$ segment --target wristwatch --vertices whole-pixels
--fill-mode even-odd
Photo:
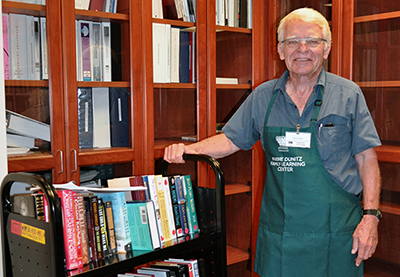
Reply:
[[[372,215],[376,216],[380,221],[382,217],[382,213],[380,209],[363,209],[363,210],[362,214],[365,215]]]

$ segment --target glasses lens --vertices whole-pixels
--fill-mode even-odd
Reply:
[[[288,48],[293,49],[299,47],[302,41],[304,41],[307,47],[311,48],[315,48],[319,46],[323,40],[324,39],[316,38],[299,39],[293,38],[295,39],[289,39],[284,41],[284,42]]]
[[[319,46],[321,42],[321,40],[320,39],[310,38],[308,39],[306,39],[306,45],[311,48],[315,48]]]

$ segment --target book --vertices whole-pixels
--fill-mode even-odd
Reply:
[[[80,40],[80,46],[79,44],[80,49],[81,61],[82,81],[92,81],[92,61],[90,47],[91,49],[91,39],[92,23],[91,21],[79,20]]]
[[[166,83],[170,81],[168,72],[169,66],[169,55],[170,57],[169,48],[170,27],[171,26],[167,24],[153,23],[153,79],[154,83]]]
[[[143,201],[127,201],[127,207],[129,223],[132,245],[132,250],[153,250],[152,242],[151,238],[149,225],[148,221],[146,203]]]
[[[102,55],[101,51],[102,45],[102,36],[101,32],[102,28],[102,24],[99,22],[92,22],[92,27],[90,39],[91,39],[91,44],[90,51],[92,67],[92,81],[102,81]]]
[[[81,50],[81,37],[80,22],[77,20],[75,20],[75,33],[76,39],[75,37],[76,43],[76,58],[77,76],[77,81],[82,81],[83,76],[82,71],[82,60],[81,55],[82,57]]]
[[[189,229],[189,233],[192,233],[199,232],[196,209],[195,207],[195,203],[193,191],[193,188],[190,175],[184,175],[183,177],[182,175],[184,185],[184,189],[186,201],[186,209],[188,221]]]
[[[101,236],[100,223],[99,210],[99,206],[98,201],[99,197],[95,195],[91,196],[90,195],[91,214],[92,212],[93,219],[93,223],[92,227],[94,231],[94,244],[96,255],[93,260],[103,260],[104,258],[104,253],[102,245]]]
[[[175,187],[178,206],[179,215],[182,228],[183,235],[185,235],[189,234],[189,228],[187,215],[186,208],[186,199],[185,197],[183,179],[179,176],[174,176],[175,180]]]
[[[170,38],[170,82],[173,83],[179,83],[179,59],[180,39],[180,29],[178,28],[170,28],[171,33]]]
[[[127,212],[125,192],[115,192],[113,193],[102,193],[101,196],[104,201],[112,201],[112,209],[114,222],[115,234],[117,245],[117,249],[119,254],[125,254],[131,250],[131,238],[129,226],[129,222]]]
[[[154,202],[151,200],[146,200],[146,206],[148,219],[150,234],[153,249],[157,249],[161,247],[161,243],[159,235],[156,215],[154,206]]]
[[[170,270],[171,274],[171,276],[182,277],[189,277],[188,266],[184,264],[180,264],[166,261],[156,261],[155,263],[150,265],[150,267],[155,268],[159,268],[166,269]]]
[[[102,198],[100,197],[99,196],[98,201],[99,220],[100,230],[101,244],[104,256],[105,257],[109,256],[109,245],[107,229],[107,223],[106,219],[104,203]]]
[[[6,129],[8,133],[23,135],[28,137],[40,139],[50,142],[50,125],[17,113],[6,109]]]
[[[238,78],[233,78],[235,77],[230,78],[226,77],[216,77],[216,84],[238,84]]]
[[[64,241],[65,255],[66,269],[70,270],[78,268],[78,255],[76,241],[77,241],[76,234],[76,223],[74,213],[74,205],[72,197],[72,191],[68,190],[60,190],[56,192],[60,198],[61,202],[63,218],[63,225]]]
[[[110,108],[109,99],[109,89],[105,87],[93,87],[91,95],[92,95],[93,114],[93,147],[111,147],[110,126],[110,116],[109,112]]]
[[[35,139],[30,137],[14,134],[8,133],[6,134],[7,140],[7,146],[18,147],[23,147],[28,148],[30,149],[35,147]]]
[[[181,238],[184,234],[182,227],[179,209],[178,199],[177,197],[175,179],[173,176],[168,176],[169,191],[170,193],[171,202],[173,214],[175,224],[176,236]]]
[[[40,17],[39,19],[40,27],[41,33],[40,31],[41,47],[41,65],[42,73],[41,75],[43,80],[48,80],[48,59],[47,40],[47,21],[46,17]]]
[[[41,51],[41,34],[40,29],[41,31],[40,25],[40,21],[39,17],[34,17],[34,23],[33,21],[34,27],[34,54],[33,58],[34,62],[34,74],[33,79],[36,80],[41,80],[42,78],[42,72]]]
[[[102,30],[101,34],[102,38],[101,48],[102,60],[102,65],[103,81],[107,82],[112,81],[112,74],[111,53],[111,27],[110,22],[102,22],[101,24]]]
[[[9,36],[10,64],[10,79],[15,80],[28,80],[28,62],[27,39],[27,25],[26,20],[27,16],[23,14],[17,14],[9,13],[9,34],[13,34]]]
[[[192,277],[199,277],[199,273],[197,264],[197,260],[193,259],[184,259],[170,258],[165,261],[170,262],[172,262],[183,265],[187,265],[188,266],[189,276]]]
[[[146,187],[146,190],[144,191],[145,193],[146,200],[150,200],[151,199],[149,189],[149,180],[147,175],[142,175],[143,186]]]
[[[161,246],[163,246],[165,242],[165,239],[163,233],[162,223],[158,198],[157,191],[155,176],[156,175],[147,175],[149,190],[150,199],[153,201],[154,205],[155,214],[156,214],[157,227],[160,239]]]
[[[77,256],[78,268],[82,268],[83,266],[83,262],[81,234],[80,223],[79,205],[76,191],[72,191],[73,208],[74,212],[75,228],[76,240]]]
[[[109,90],[109,103],[110,111],[109,110],[110,119],[111,147],[129,147],[129,113],[128,100],[129,94],[127,88],[111,87]]]
[[[27,63],[27,80],[34,80],[35,74],[35,64],[34,60],[35,48],[35,44],[34,39],[35,41],[34,22],[34,16],[28,15],[26,15],[26,28],[27,32],[26,35],[27,35],[26,39]]]
[[[179,64],[179,82],[182,83],[188,83],[190,82],[190,78],[189,73],[191,65],[190,60],[190,54],[191,50],[190,41],[190,33],[185,31],[180,31],[180,35]]]
[[[169,177],[164,176],[166,177],[162,177],[163,187],[164,185],[165,201],[167,210],[169,227],[170,231],[171,240],[175,240],[176,242],[177,234],[175,218],[174,209],[172,203],[172,199],[169,181]]]
[[[103,11],[104,4],[104,0],[92,0],[90,1],[89,10],[98,11]]]
[[[139,269],[137,269],[138,274],[139,273],[152,274],[156,277],[169,277],[171,276],[169,270],[154,268],[143,267]]]
[[[130,186],[133,187],[145,187],[143,181],[142,176],[133,176],[131,177],[130,178]],[[132,198],[135,200],[146,200],[146,195],[145,190],[138,190],[132,192]]]
[[[97,252],[95,234],[94,224],[93,209],[91,204],[92,200],[92,199],[90,198],[95,196],[84,196],[85,215],[87,220],[88,241],[90,262],[91,261],[97,261]]]
[[[157,195],[158,200],[161,223],[162,233],[164,238],[164,242],[166,243],[171,241],[171,234],[170,225],[168,219],[168,213],[166,204],[165,195],[162,177],[161,175],[155,175],[155,180]]]
[[[8,38],[9,28],[9,18],[8,14],[4,13],[3,12],[2,17],[3,43],[3,53],[4,73],[4,79],[6,80],[10,79],[10,65],[9,60],[10,56],[9,49],[9,42]]]
[[[78,93],[77,97],[78,101],[78,121],[79,143],[79,148],[93,148],[93,116],[92,93],[92,88],[78,88]]]
[[[162,0],[152,0],[152,17],[154,18],[158,18],[162,19],[163,17],[163,11]]]
[[[78,192],[77,197],[79,220],[80,232],[81,232],[80,236],[81,240],[82,256],[82,261],[83,265],[84,265],[88,264],[90,260],[89,247],[87,224],[86,225],[87,220],[85,212],[84,196]]]
[[[105,208],[105,212],[107,223],[107,229],[109,241],[109,253],[110,255],[114,255],[118,253],[117,248],[115,232],[114,220],[113,216],[112,205],[112,201],[105,201],[104,204]]]

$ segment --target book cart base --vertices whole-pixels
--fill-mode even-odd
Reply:
[[[155,260],[171,258],[203,258],[205,276],[227,276],[226,264],[225,206],[224,197],[224,177],[218,162],[211,157],[200,155],[184,155],[184,159],[208,163],[215,172],[217,188],[213,189],[194,186],[194,192],[196,207],[200,230],[198,234],[188,236],[186,241],[167,247],[146,253],[138,251],[132,251],[126,255],[104,259],[96,264],[92,262],[82,269],[67,272],[64,263],[64,254],[61,204],[56,191],[49,181],[39,176],[28,173],[10,173],[2,181],[0,195],[2,203],[0,212],[2,228],[2,246],[4,267],[3,271],[4,276],[91,276],[95,277],[104,276],[115,276],[119,273],[124,273],[131,270],[135,267]],[[41,189],[47,198],[49,209],[49,223],[11,212],[10,190],[14,182],[28,184]],[[161,173],[166,176],[169,163],[161,162]]]

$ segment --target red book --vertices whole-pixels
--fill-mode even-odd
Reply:
[[[91,0],[90,3],[89,10],[99,11],[103,11],[104,4],[104,0]]]
[[[142,177],[140,176],[133,176],[129,178],[130,184],[131,187],[140,186],[144,186]],[[132,191],[132,200],[146,200],[146,195],[144,190],[141,190],[137,191]]]
[[[82,262],[84,265],[89,263],[90,259],[89,258],[89,252],[88,239],[87,228],[85,212],[84,202],[84,198],[82,194],[77,194],[79,218],[80,231],[82,254]]]
[[[74,203],[72,195],[72,191],[68,190],[58,190],[57,193],[61,200],[62,211],[63,215],[63,222],[64,244],[65,252],[66,266],[67,270],[71,270],[78,267],[78,255],[76,241],[77,241],[75,228],[76,224],[74,213]]]
[[[78,267],[81,268],[83,267],[82,257],[82,253],[81,234],[79,216],[79,206],[78,202],[77,193],[76,191],[72,191],[72,195],[74,208],[75,230],[76,236],[77,258],[78,262]]]

